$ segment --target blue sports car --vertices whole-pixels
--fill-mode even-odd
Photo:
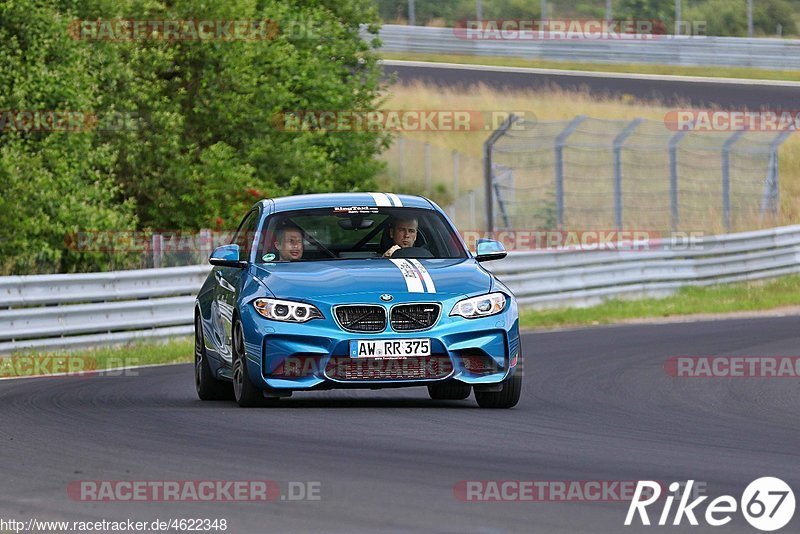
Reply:
[[[260,201],[246,214],[230,245],[218,247],[209,258],[213,268],[197,297],[195,311],[195,377],[198,396],[204,400],[231,398],[231,393],[241,407],[270,404],[297,391],[343,388],[374,388],[426,386],[432,399],[462,400],[474,392],[479,407],[509,408],[518,404],[522,381],[518,307],[512,292],[479,263],[506,257],[505,248],[497,241],[479,240],[473,256],[443,210],[424,197],[378,193],[344,193],[295,196]]]

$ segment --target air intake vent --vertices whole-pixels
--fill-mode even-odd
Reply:
[[[347,305],[335,307],[335,315],[340,326],[345,330],[353,332],[380,332],[384,330],[386,325],[386,312],[385,308],[381,306],[363,305]]]
[[[433,326],[438,319],[441,307],[438,303],[425,303],[421,304],[404,304],[395,306],[391,312],[391,326],[395,331],[404,332],[424,330]]]

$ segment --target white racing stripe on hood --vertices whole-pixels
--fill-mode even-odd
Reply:
[[[403,205],[401,199],[395,194],[391,193],[387,193],[388,198],[392,201],[394,206],[397,207],[403,207]]]
[[[390,260],[401,272],[405,280],[408,292],[417,293],[424,293],[423,282],[421,277],[414,267],[404,259],[390,259]]]
[[[386,206],[387,207],[391,207],[392,203],[387,195],[383,193],[369,193],[373,198],[377,206],[382,207]]]
[[[427,289],[427,292],[432,293],[436,293],[436,289],[432,278],[426,268],[416,259],[409,259],[408,261],[419,271]]]

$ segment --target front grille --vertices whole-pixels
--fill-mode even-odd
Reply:
[[[432,327],[437,320],[440,312],[440,305],[435,303],[424,303],[422,304],[404,304],[395,306],[391,312],[391,325],[394,330],[404,332],[422,330]]]
[[[335,312],[337,320],[342,328],[348,331],[357,332],[379,332],[384,330],[386,325],[386,311],[384,307],[372,305],[349,305],[336,307]]]
[[[450,375],[453,369],[450,359],[445,356],[429,356],[425,357],[410,357],[398,359],[363,358],[332,358],[326,366],[326,373],[329,378],[340,380],[378,380],[437,379],[444,378]]]

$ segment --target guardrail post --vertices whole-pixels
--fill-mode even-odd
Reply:
[[[564,221],[564,204],[563,171],[563,149],[567,139],[587,117],[583,115],[575,117],[560,134],[555,138],[555,183],[556,205],[556,221],[557,229],[562,229]]]
[[[722,193],[723,215],[723,223],[726,231],[730,231],[731,227],[730,183],[730,153],[734,144],[745,132],[745,130],[736,131],[736,132],[727,139],[723,145],[722,152]]]
[[[512,113],[503,122],[498,129],[493,132],[486,140],[483,147],[484,171],[484,184],[486,208],[486,229],[489,233],[494,231],[494,196],[493,177],[492,154],[493,147],[497,140],[502,137],[519,118],[518,116]]]
[[[769,159],[767,177],[765,181],[760,211],[760,215],[764,215],[767,210],[775,214],[778,212],[779,198],[779,168],[778,149],[786,140],[790,135],[796,131],[794,127],[782,132],[771,142],[769,150]]]
[[[622,170],[621,153],[622,147],[625,142],[635,130],[645,119],[637,118],[630,122],[620,134],[613,140],[613,160],[614,182],[615,225],[619,232],[622,228],[623,223],[622,210]]]
[[[672,230],[676,231],[680,222],[679,213],[678,188],[678,171],[677,150],[681,141],[688,133],[688,131],[679,131],[670,138],[669,145],[669,159],[670,181],[670,201],[671,223]]]

